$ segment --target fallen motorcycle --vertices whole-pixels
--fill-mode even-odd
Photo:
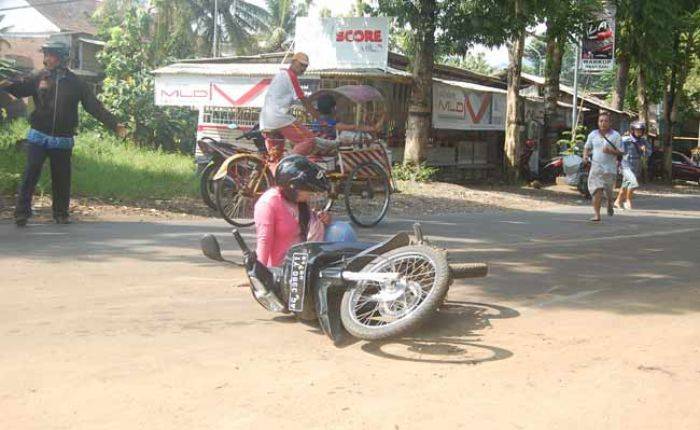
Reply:
[[[233,229],[233,235],[244,254],[244,262],[254,299],[268,311],[294,314],[298,319],[309,321],[318,320],[323,331],[338,345],[349,335],[365,340],[379,340],[403,335],[415,329],[432,316],[443,302],[453,279],[483,277],[487,275],[487,265],[482,263],[448,263],[447,252],[432,246],[424,239],[420,225],[415,223],[413,239],[404,231],[379,244],[311,242],[300,243],[290,248],[281,267],[269,269],[257,260],[255,252],[250,250],[238,231]],[[212,260],[237,264],[223,258],[219,243],[213,235],[206,235],[200,240],[203,254]]]

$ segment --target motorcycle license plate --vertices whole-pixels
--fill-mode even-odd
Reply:
[[[303,252],[301,253],[292,253],[291,272],[291,277],[289,281],[289,298],[288,307],[291,312],[301,312],[303,308],[306,280],[308,261],[308,253]]]

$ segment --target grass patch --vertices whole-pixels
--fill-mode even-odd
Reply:
[[[196,196],[198,183],[192,156],[178,153],[171,153],[139,147],[132,143],[122,141],[105,130],[91,130],[77,136],[72,159],[73,172],[72,181],[72,194],[76,196],[117,199],[125,201],[145,199],[165,199]],[[2,124],[0,131],[0,192],[7,194],[16,192],[25,165],[25,153],[16,149],[16,142],[25,137],[29,127],[26,121],[16,121],[9,124]],[[47,159],[38,188],[37,193],[50,193],[50,176]]]

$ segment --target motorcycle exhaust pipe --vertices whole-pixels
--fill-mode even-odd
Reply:
[[[452,279],[478,278],[487,276],[488,272],[488,265],[484,263],[456,263],[454,264],[449,264],[450,271]]]

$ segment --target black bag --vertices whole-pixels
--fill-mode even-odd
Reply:
[[[608,138],[599,131],[599,134],[614,150],[619,151],[620,151]],[[620,154],[616,156],[617,162],[619,163],[622,161],[624,154]]]

